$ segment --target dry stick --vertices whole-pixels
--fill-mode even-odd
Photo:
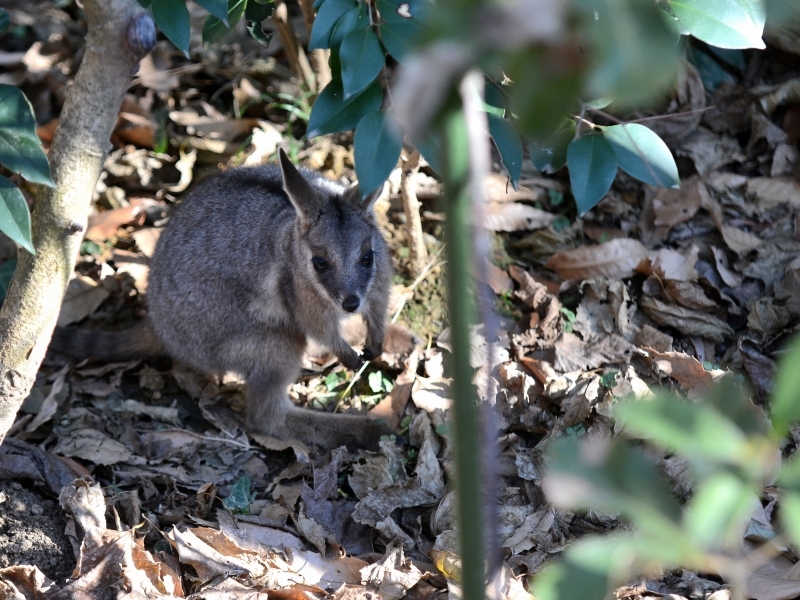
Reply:
[[[706,111],[716,107],[712,105],[700,109],[696,109],[682,112],[662,115],[658,115],[626,121],[621,120],[600,109],[593,108],[588,106],[586,108],[590,111],[600,115],[618,124],[638,123],[652,121],[665,120],[683,116],[688,116]]]
[[[494,340],[497,329],[496,317],[492,308],[492,299],[487,293],[485,286],[478,286],[479,315],[484,327],[484,333],[487,344],[486,401],[480,404],[482,417],[483,477],[487,536],[486,559],[489,588],[494,598],[500,598],[500,580],[501,566],[498,538],[498,517],[496,496],[498,463],[496,442],[498,429],[495,411],[495,385],[491,374],[494,361]],[[485,81],[482,72],[473,70],[466,74],[458,88],[462,100],[469,144],[471,205],[473,224],[485,223],[484,214],[485,196],[484,183],[489,173],[490,155],[487,114],[482,109]],[[473,259],[478,281],[489,281],[487,260],[492,251],[486,230],[482,227],[473,225],[471,229],[473,246]]]
[[[312,67],[316,76],[316,87],[317,91],[321,91],[332,80],[332,74],[328,62],[330,53],[329,49],[318,48],[309,51],[310,58]],[[309,36],[313,28],[314,18],[313,0],[298,0],[303,14],[304,20]]]
[[[156,33],[152,19],[135,0],[83,0],[88,28],[86,51],[73,84],[69,89],[49,156],[55,188],[39,186],[32,216],[32,235],[36,256],[20,249],[18,264],[0,314],[0,443],[8,431],[23,400],[29,393],[48,346],[59,312],[60,306],[87,224],[87,216],[93,192],[110,145],[110,138],[122,100],[141,58],[154,47]]]
[[[275,5],[275,9],[272,17],[278,31],[286,56],[295,75],[309,87],[312,91],[316,91],[314,73],[311,68],[302,46],[298,44],[296,35],[289,19],[287,6],[283,0],[276,0]]]
[[[409,250],[409,269],[412,277],[418,277],[427,259],[427,251],[424,241],[420,213],[421,205],[416,194],[417,182],[416,178],[419,168],[420,153],[414,148],[407,152],[405,150],[401,159],[401,175],[400,188],[406,220],[406,233]]]

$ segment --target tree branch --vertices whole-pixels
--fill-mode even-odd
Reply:
[[[88,27],[86,51],[75,80],[68,93],[49,156],[55,188],[39,187],[32,215],[32,235],[36,256],[20,249],[18,264],[0,314],[0,444],[9,429],[22,402],[29,393],[47,349],[59,312],[61,303],[87,224],[87,216],[92,194],[110,146],[110,138],[123,97],[140,60],[155,45],[155,27],[151,18],[135,0],[83,0]]]

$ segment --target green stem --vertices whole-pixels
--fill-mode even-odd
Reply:
[[[453,360],[453,412],[456,488],[461,551],[463,600],[483,600],[485,596],[484,529],[481,453],[481,438],[475,389],[472,383],[473,370],[470,364],[469,327],[475,322],[473,285],[469,271],[472,254],[470,229],[469,162],[469,147],[463,110],[451,110],[445,115],[444,122],[446,166],[446,235],[447,243],[449,314]]]

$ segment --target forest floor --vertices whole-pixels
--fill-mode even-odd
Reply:
[[[244,399],[241,382],[233,378],[211,380],[167,360],[110,363],[99,358],[78,363],[50,353],[0,455],[0,597],[78,596],[116,581],[118,594],[146,593],[151,597],[256,598],[457,598],[457,572],[448,566],[456,550],[447,361],[449,351],[439,182],[425,165],[416,176],[429,262],[422,277],[410,277],[398,169],[375,208],[394,260],[393,313],[424,342],[411,356],[383,356],[356,377],[330,357],[306,359],[302,378],[289,390],[294,402],[319,410],[349,412],[390,406],[400,423],[375,451],[340,449],[327,453],[300,443],[246,435],[240,417]],[[479,381],[496,381],[498,538],[504,566],[503,596],[523,599],[531,576],[580,536],[610,532],[622,524],[612,515],[555,509],[541,490],[543,445],[557,435],[615,436],[610,408],[618,399],[646,397],[659,388],[696,398],[722,377],[738,376],[758,407],[769,399],[777,361],[800,320],[800,65],[795,38],[769,41],[767,51],[713,51],[693,44],[674,94],[645,116],[664,116],[647,123],[663,137],[678,160],[681,190],[653,189],[621,173],[607,196],[583,218],[577,218],[565,172],[542,176],[526,158],[519,190],[512,190],[498,159],[487,185],[487,227],[495,242],[488,282],[500,320],[489,365],[483,328],[473,329],[470,346]],[[148,260],[173,208],[193,183],[221,167],[273,161],[280,145],[299,163],[347,184],[354,179],[351,135],[304,139],[309,97],[290,76],[276,35],[268,50],[239,33],[205,50],[197,37],[189,60],[164,40],[144,62],[121,108],[111,153],[97,187],[85,241],[58,325],[122,330],[146,314]],[[11,28],[0,40],[0,82],[20,86],[32,102],[45,147],[52,139],[64,95],[82,55],[84,24],[74,3],[10,2]],[[680,569],[615,590],[617,598],[729,598],[729,588],[718,576]],[[693,482],[666,454],[658,457],[677,497],[686,500]],[[0,243],[0,296],[4,294],[17,260],[13,242]],[[81,544],[81,507],[107,527],[96,545]],[[800,595],[798,581],[782,597],[751,589],[752,597],[780,600]],[[764,529],[770,529],[771,509],[763,511]]]

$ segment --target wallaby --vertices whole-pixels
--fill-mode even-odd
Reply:
[[[330,349],[345,367],[353,369],[381,354],[386,330],[386,314],[392,273],[391,260],[371,211],[380,189],[361,202],[356,186],[348,188],[307,170],[298,171],[280,149],[280,165],[233,169],[213,176],[198,184],[174,213],[159,240],[151,262],[147,294],[148,318],[137,330],[138,340],[129,336],[128,355],[150,355],[160,344],[169,356],[207,374],[237,373],[246,379],[246,427],[251,431],[333,447],[345,441],[373,445],[384,431],[382,425],[363,417],[325,413],[298,408],[288,399],[287,388],[297,378],[308,338]],[[362,357],[346,342],[340,332],[340,320],[353,313],[361,313],[368,329]],[[58,331],[50,347],[75,355],[92,355],[92,349],[66,330]]]

